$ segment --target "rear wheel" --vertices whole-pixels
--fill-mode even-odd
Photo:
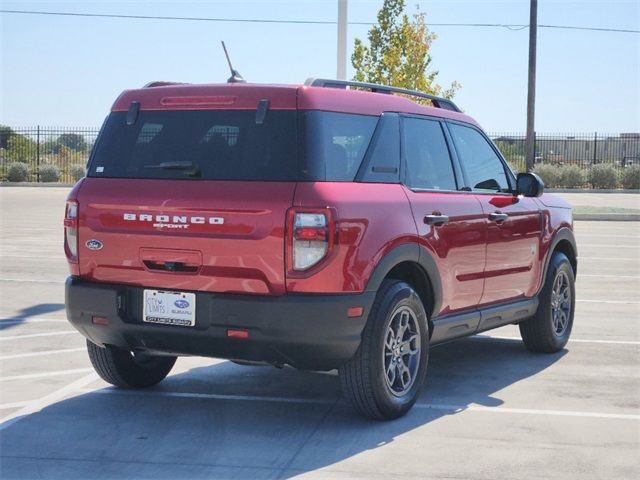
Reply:
[[[376,419],[393,419],[404,415],[414,404],[425,380],[427,367],[429,342],[427,320],[423,304],[414,289],[405,282],[389,280],[384,282],[377,295],[364,331],[361,345],[353,358],[340,368],[340,375],[343,392],[356,411],[366,417]]]
[[[573,269],[568,259],[563,253],[555,252],[552,257],[548,268],[544,286],[539,297],[539,305],[535,315],[530,319],[519,324],[520,332],[526,348],[533,352],[546,353],[554,353],[564,348],[568,341],[571,333],[574,317],[575,295],[575,283]]]
[[[103,380],[116,386],[126,388],[141,388],[153,386],[161,381],[168,375],[176,361],[177,357],[173,356],[153,356],[143,353],[138,353],[110,346],[100,347],[87,340],[87,347],[90,360],[94,369]]]

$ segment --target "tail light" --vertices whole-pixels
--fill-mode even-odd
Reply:
[[[75,201],[68,201],[66,204],[64,223],[65,235],[65,253],[69,261],[73,263],[78,263],[78,203]]]
[[[313,210],[289,210],[287,221],[287,236],[288,252],[287,259],[289,272],[301,272],[309,269],[328,256],[333,247],[335,230],[332,211],[328,208]]]

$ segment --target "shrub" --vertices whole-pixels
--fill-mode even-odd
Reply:
[[[561,168],[559,173],[560,177],[559,181],[562,186],[566,188],[579,188],[583,186],[586,182],[586,172],[578,166],[574,165],[568,165]]]
[[[40,181],[45,182],[56,182],[60,180],[61,174],[60,169],[55,165],[50,164],[46,164],[39,167]]]
[[[609,164],[597,164],[590,168],[588,176],[589,182],[593,188],[612,189],[616,188],[618,185],[618,177],[617,172],[614,166]]]
[[[546,188],[556,188],[560,186],[561,174],[561,167],[553,165],[544,164],[540,164],[535,166],[534,172],[541,177],[544,183]]]
[[[7,174],[7,179],[12,182],[24,182],[29,179],[30,169],[28,164],[23,162],[13,162],[8,165]]]
[[[622,184],[625,189],[640,189],[640,165],[632,165],[627,167],[626,167],[622,175]]]
[[[69,173],[73,179],[75,181],[79,181],[78,180],[86,175],[86,170],[84,165],[82,164],[74,164],[69,167]]]
[[[512,170],[515,174],[523,172],[526,172],[526,165],[524,157],[513,156],[511,157],[506,157],[507,162]]]

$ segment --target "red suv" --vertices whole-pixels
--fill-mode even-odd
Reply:
[[[105,122],[90,157],[87,177],[76,184],[66,201],[65,250],[72,273],[66,283],[67,319],[86,337],[90,361],[103,379],[119,387],[149,387],[166,377],[179,355],[196,355],[314,370],[339,370],[343,391],[358,412],[371,418],[398,418],[413,405],[425,380],[430,346],[517,322],[527,349],[537,352],[556,352],[566,345],[573,323],[577,258],[570,207],[559,198],[543,194],[543,183],[533,174],[514,175],[499,152],[474,120],[460,112],[451,101],[417,92],[376,85],[330,80],[309,80],[304,85],[282,86],[245,84],[191,85],[158,82],[120,94]],[[410,96],[430,105],[414,103]]]

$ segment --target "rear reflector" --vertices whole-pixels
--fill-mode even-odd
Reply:
[[[350,318],[361,317],[363,313],[363,307],[349,307],[347,311],[347,316]]]
[[[109,322],[107,318],[106,317],[96,316],[92,316],[92,323],[98,325],[108,325]]]
[[[234,330],[230,329],[228,330],[227,331],[227,336],[231,338],[245,339],[249,338],[249,332],[246,330]]]

